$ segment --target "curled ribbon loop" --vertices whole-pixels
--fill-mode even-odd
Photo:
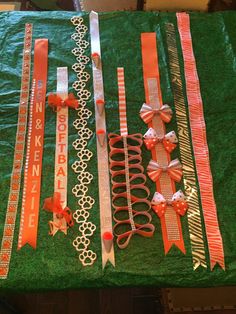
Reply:
[[[155,114],[158,114],[162,120],[166,123],[169,123],[172,117],[172,109],[166,104],[160,107],[160,109],[154,109],[149,105],[145,103],[144,103],[141,108],[140,112],[140,116],[146,124],[147,124],[152,121],[153,118]]]
[[[158,193],[160,192],[155,192],[151,203],[153,209],[158,216],[161,217],[164,215],[167,208],[169,206],[173,207],[177,214],[181,215],[179,216],[184,216],[188,208],[188,204],[185,199],[185,197],[182,191],[180,190],[173,194],[171,201],[167,201],[162,194]]]
[[[144,135],[144,144],[145,144],[147,149],[150,150],[152,150],[158,143],[162,143],[165,149],[168,153],[170,153],[176,148],[178,141],[175,131],[172,131],[168,133],[163,137],[158,137],[156,132],[153,128],[149,128],[149,129]]]
[[[63,218],[65,219],[67,224],[69,227],[73,227],[74,223],[71,210],[67,207],[66,207],[63,209],[61,205],[61,198],[60,193],[56,192],[55,192],[53,196],[53,197],[46,198],[44,201],[43,209],[56,214],[58,219],[62,219]]]
[[[110,160],[110,169],[112,180],[112,199],[113,207],[115,208],[113,216],[115,222],[114,233],[117,237],[117,244],[119,248],[123,249],[127,247],[132,236],[136,234],[146,237],[152,237],[155,229],[155,228],[151,223],[152,216],[148,213],[152,205],[148,199],[150,193],[148,188],[145,186],[146,178],[143,172],[145,171],[141,165],[142,160],[141,156],[142,134],[137,134],[127,135],[124,142],[124,137],[117,134],[109,134],[109,138],[110,152],[109,156]],[[125,149],[127,152],[127,158],[128,168],[125,163]],[[129,190],[127,187],[127,178],[128,180]],[[128,179],[126,176],[128,172]]]
[[[48,102],[49,106],[53,108],[54,111],[61,111],[59,110],[63,107],[68,107],[76,109],[79,107],[79,103],[77,99],[76,99],[72,93],[71,92],[65,100],[63,100],[59,95],[55,94],[50,94],[48,97]]]
[[[147,168],[147,172],[151,180],[155,182],[159,179],[163,171],[167,172],[168,174],[171,178],[172,179],[177,182],[181,182],[180,181],[182,177],[182,166],[178,159],[175,159],[171,161],[168,166],[162,166],[157,162],[153,160],[150,161]]]

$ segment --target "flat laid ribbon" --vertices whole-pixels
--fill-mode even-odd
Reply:
[[[196,179],[196,172],[194,164],[191,143],[191,135],[188,120],[187,108],[185,104],[184,85],[183,87],[181,68],[180,70],[179,54],[177,48],[175,25],[166,22],[166,36],[169,60],[170,71],[172,86],[178,132],[179,147],[183,169],[183,177],[184,189],[188,204],[187,218],[193,265],[194,270],[201,266],[205,268],[207,267],[206,259],[206,255],[203,237],[202,222],[200,207],[200,199]]]
[[[73,94],[74,93],[70,93],[66,99],[62,99],[58,94],[50,94],[48,97],[48,102],[49,106],[53,108],[55,111],[59,111],[61,108],[65,107],[69,107],[75,109],[77,109],[79,105],[79,103],[78,101]]]
[[[180,190],[173,194],[171,201],[167,201],[161,193],[157,192],[156,191],[154,195],[151,203],[153,209],[159,217],[162,217],[165,213],[168,206],[172,206],[176,213],[182,216],[184,216],[188,208],[188,204],[185,199],[185,197],[182,191]]]
[[[159,109],[163,108],[163,104],[160,80],[160,76],[158,62],[158,51],[157,46],[156,33],[152,32],[153,33],[142,33],[141,36],[142,60],[143,68],[143,75],[145,92],[146,104],[143,105],[140,111],[140,116],[145,122],[148,121],[148,128],[152,128],[157,132],[158,137],[162,138],[165,136],[166,132],[165,122],[171,121],[170,120],[172,112],[165,104],[164,107],[167,114],[167,118],[159,115],[154,113],[153,110]],[[167,254],[171,248],[174,245],[184,253],[185,251],[180,215],[175,212],[171,206],[168,206],[164,215],[160,218],[161,224],[165,255]],[[175,181],[169,176],[167,172],[163,172],[159,179],[155,182],[156,186],[156,191],[164,195],[165,199],[170,199],[176,191],[175,185]],[[167,151],[162,143],[157,143],[151,151],[152,159],[159,163],[161,165],[168,165],[171,161],[170,153]]]
[[[165,149],[168,153],[170,153],[176,148],[178,141],[178,140],[174,130],[168,133],[162,137],[158,137],[157,133],[156,132],[153,128],[149,128],[149,129],[144,135],[144,143],[146,146],[148,150],[152,150],[158,143],[162,143]]]
[[[115,259],[113,235],[112,218],[112,213],[109,171],[109,164],[106,129],[106,116],[105,107],[102,66],[99,27],[99,21],[98,14],[92,11],[90,14],[90,27],[91,49],[93,64],[92,68],[93,72],[93,85],[94,93],[95,115],[97,139],[97,158],[98,172],[99,194],[100,227],[100,231],[102,251],[102,267],[104,269],[108,261],[115,267]]]
[[[53,196],[53,197],[46,198],[44,201],[43,209],[57,215],[58,219],[64,218],[66,222],[69,227],[73,227],[74,223],[71,210],[67,207],[63,208],[61,204],[61,198],[60,193],[56,192],[55,192]]]
[[[42,160],[43,156],[44,134],[45,112],[45,104],[47,81],[48,53],[48,39],[35,39],[34,56],[34,67],[33,80],[35,83],[35,90],[33,91],[32,102],[30,105],[30,109],[28,129],[28,137],[26,159],[25,163],[24,182],[20,228],[18,243],[18,249],[20,249],[27,243],[35,249],[36,249],[38,225],[41,184]]]
[[[188,104],[190,125],[192,137],[192,142],[195,160],[197,175],[199,184],[202,207],[208,244],[210,259],[210,266],[212,271],[214,267],[217,263],[223,269],[225,269],[225,262],[223,244],[217,214],[217,210],[214,196],[213,185],[213,181],[210,164],[206,132],[206,127],[204,117],[203,105],[195,58],[193,50],[190,26],[190,21],[188,13],[177,13],[177,22],[183,54],[186,88]]]
[[[172,109],[167,105],[166,104],[160,107],[160,109],[154,109],[149,105],[145,103],[144,103],[141,108],[140,112],[140,116],[146,124],[152,121],[153,118],[156,114],[160,116],[160,117],[165,123],[169,123],[171,121],[172,115]]]
[[[150,161],[148,166],[147,168],[147,172],[151,180],[155,182],[158,180],[163,172],[167,172],[168,174],[171,178],[172,179],[177,182],[180,182],[182,177],[182,166],[178,159],[177,159],[170,161],[170,163],[166,166],[162,166],[157,162],[153,160]]]

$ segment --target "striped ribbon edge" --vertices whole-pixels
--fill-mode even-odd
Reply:
[[[206,260],[206,256],[203,237],[202,224],[200,211],[199,198],[195,175],[194,163],[191,150],[190,135],[188,129],[188,121],[184,98],[183,87],[181,76],[180,67],[176,42],[176,36],[175,29],[173,24],[168,23],[166,24],[167,44],[169,57],[170,71],[176,115],[177,126],[178,130],[178,137],[181,159],[182,164],[184,188],[189,208],[187,212],[188,223],[193,262],[193,269],[195,270],[200,266],[207,268]]]
[[[117,71],[118,87],[119,105],[120,126],[120,130],[121,136],[127,136],[128,134],[127,124],[126,105],[126,99],[124,77],[124,68],[118,66]]]
[[[183,54],[185,78],[188,103],[190,124],[194,154],[199,185],[204,219],[208,243],[211,271],[217,263],[225,270],[225,266],[224,253],[221,233],[220,232],[217,214],[217,210],[214,198],[213,187],[213,180],[210,165],[209,154],[207,142],[205,121],[204,119],[203,104],[201,96],[200,87],[193,50],[190,27],[190,21],[188,13],[176,13],[177,21]]]

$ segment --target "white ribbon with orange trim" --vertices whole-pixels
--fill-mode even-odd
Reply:
[[[93,62],[93,84],[94,92],[95,114],[96,123],[97,143],[98,178],[99,182],[99,194],[100,216],[101,239],[102,251],[102,266],[104,267],[109,260],[114,267],[115,265],[115,261],[113,239],[112,218],[111,203],[111,199],[109,179],[108,152],[107,147],[106,124],[104,101],[104,94],[103,81],[101,57],[101,52],[99,32],[99,25],[98,14],[92,11],[90,14],[90,23],[91,45],[91,50]]]

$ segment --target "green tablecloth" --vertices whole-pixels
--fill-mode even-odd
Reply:
[[[50,214],[42,210],[40,212],[37,250],[26,246],[17,252],[17,242],[21,207],[18,210],[12,258],[8,279],[0,281],[1,290],[40,290],[90,287],[153,285],[164,287],[175,286],[199,287],[236,284],[236,237],[235,170],[234,163],[236,151],[234,137],[235,133],[236,77],[236,36],[235,31],[236,13],[224,13],[206,14],[194,13],[190,14],[193,43],[203,100],[212,172],[214,180],[214,190],[225,253],[226,272],[217,267],[210,272],[208,256],[208,268],[193,270],[187,222],[187,217],[181,218],[184,232],[184,239],[187,251],[185,256],[173,247],[168,255],[164,256],[162,239],[159,219],[153,214],[153,222],[156,227],[155,236],[150,239],[134,237],[126,250],[119,250],[115,245],[116,267],[108,266],[103,272],[101,261],[99,226],[99,212],[97,184],[97,170],[95,136],[89,141],[89,148],[95,153],[88,170],[93,173],[95,179],[90,187],[90,195],[96,199],[96,203],[91,212],[91,219],[97,226],[97,230],[92,240],[91,248],[97,253],[98,259],[92,267],[83,267],[79,261],[77,253],[71,244],[77,233],[77,226],[72,229],[66,238],[62,233],[52,238],[48,234],[48,222]],[[74,13],[56,12],[12,12],[0,13],[0,136],[0,236],[3,232],[13,158],[20,88],[24,24],[29,21],[34,24],[33,39],[44,37],[49,39],[49,70],[47,92],[56,91],[56,67],[69,66],[70,90],[75,77],[71,67],[75,59],[71,52],[76,43],[70,38],[75,29],[69,20]],[[173,22],[176,26],[176,18],[174,13],[115,12],[100,15],[101,48],[102,48],[108,132],[118,132],[119,128],[117,100],[117,87],[116,70],[117,66],[125,66],[129,131],[146,133],[146,126],[137,115],[145,98],[143,84],[140,39],[140,32],[156,32],[158,40],[159,58],[163,99],[174,109],[173,97],[171,89],[165,33],[165,22]],[[55,128],[55,114],[47,106],[46,113],[45,142],[43,163],[41,208],[44,198],[53,195]],[[70,111],[69,146],[69,160],[70,166],[76,158],[76,153],[71,143],[76,139],[77,135],[71,123],[76,117],[76,112]],[[71,209],[76,209],[76,199],[70,191],[76,182],[76,176],[69,166],[68,204]],[[143,149],[144,167],[150,159],[150,153]],[[176,130],[176,122],[174,118],[168,128]],[[89,121],[91,129],[95,128],[93,115]],[[92,97],[87,105],[94,113]],[[155,186],[148,179],[148,184],[153,194]],[[88,25],[88,15],[84,14],[85,25]],[[92,79],[89,87],[92,92]],[[177,150],[173,157],[179,155]]]

